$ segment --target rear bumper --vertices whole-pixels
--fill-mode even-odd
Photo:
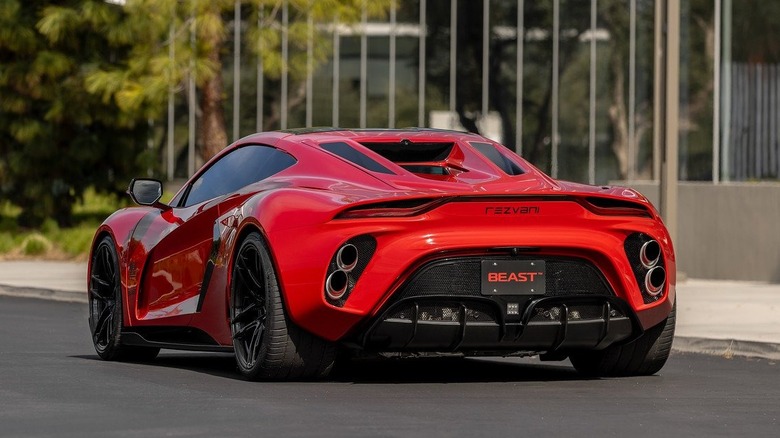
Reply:
[[[499,301],[485,298],[442,296],[429,296],[402,300],[392,305],[370,324],[356,339],[362,350],[383,352],[398,351],[419,352],[426,351],[476,353],[551,352],[579,349],[602,349],[616,343],[629,341],[642,334],[642,328],[630,306],[620,298],[603,296],[569,296],[530,298],[518,308],[518,315],[506,315]]]

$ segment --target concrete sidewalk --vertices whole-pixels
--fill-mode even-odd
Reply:
[[[749,356],[780,360],[780,284],[689,279],[677,284],[678,304],[678,314],[674,349],[678,351],[699,352],[726,356],[737,355]],[[86,264],[80,263],[41,261],[1,261],[0,266],[0,295],[24,296],[65,301],[86,302]]]

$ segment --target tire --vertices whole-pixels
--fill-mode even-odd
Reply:
[[[627,344],[611,346],[600,351],[579,352],[575,354],[570,354],[571,363],[580,374],[595,377],[640,376],[655,374],[663,368],[670,354],[675,329],[676,311],[676,302],[667,319],[661,323],[645,331],[645,333],[637,339]]]
[[[114,241],[110,236],[104,236],[95,248],[90,262],[91,272],[88,294],[89,312],[89,325],[93,344],[98,355],[102,360],[127,361],[146,361],[154,359],[159,353],[160,348],[121,345],[121,334],[123,326],[123,304],[119,271],[119,264]]]
[[[269,252],[259,233],[253,232],[241,242],[235,256],[232,269],[230,292],[230,323],[236,360],[240,373],[249,380],[287,380],[323,378],[328,375],[335,361],[336,349],[334,345],[311,334],[294,325],[285,314],[278,281]]]

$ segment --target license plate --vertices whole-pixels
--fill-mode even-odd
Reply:
[[[481,295],[545,295],[545,261],[541,260],[482,260],[481,265]]]

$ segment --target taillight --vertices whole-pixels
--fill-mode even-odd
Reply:
[[[428,198],[416,199],[369,204],[349,208],[336,215],[336,219],[353,219],[376,218],[411,217],[422,214],[433,209],[447,201],[447,198],[438,198],[434,199]]]
[[[592,197],[577,198],[578,202],[593,213],[598,215],[611,216],[632,216],[652,218],[653,216],[649,209],[644,205],[633,202],[610,198]]]

